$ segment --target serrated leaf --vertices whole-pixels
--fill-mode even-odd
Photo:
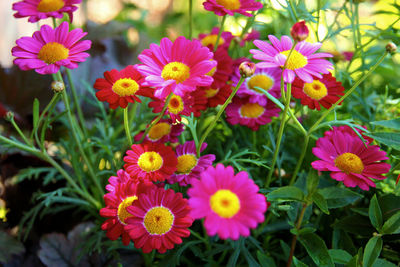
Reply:
[[[270,201],[276,200],[295,201],[293,200],[303,201],[304,199],[304,194],[302,190],[294,186],[286,186],[277,189],[271,192],[267,195],[267,199]]]
[[[382,143],[394,149],[399,150],[400,150],[400,133],[382,132],[372,132],[374,133],[364,134],[376,140],[377,142]]]
[[[379,230],[382,226],[383,221],[382,220],[382,214],[376,195],[374,195],[371,200],[370,203],[368,212],[370,220],[372,224],[375,228]]]
[[[316,265],[320,267],[324,267],[326,266],[330,267],[334,267],[334,264],[332,259],[329,253],[325,243],[319,236],[313,233],[306,233],[308,234],[301,235],[299,236],[299,240],[301,244],[305,247],[308,253]]]
[[[336,187],[329,187],[327,188],[319,189],[318,192],[326,199],[328,206],[329,209],[338,208],[346,206],[353,203],[357,200],[364,196],[361,195],[348,189]]]
[[[336,263],[341,264],[345,264],[349,262],[352,258],[352,257],[347,251],[340,249],[330,249],[329,252],[335,264]]]
[[[366,267],[372,267],[374,263],[379,256],[381,252],[383,244],[382,240],[380,236],[373,236],[368,242],[365,248],[363,258],[363,266]]]
[[[36,127],[38,122],[39,116],[39,110],[40,104],[38,99],[36,98],[35,97],[33,104],[33,126]]]
[[[377,121],[371,122],[371,124],[380,126],[392,129],[399,130],[400,130],[400,118],[395,118],[397,119],[387,120]]]
[[[382,233],[385,234],[395,234],[400,233],[400,211],[399,211],[396,213],[387,220],[384,224],[382,228]]]
[[[327,202],[323,196],[317,192],[316,192],[312,195],[312,199],[315,204],[326,214],[330,214],[329,209],[328,211],[328,206]]]

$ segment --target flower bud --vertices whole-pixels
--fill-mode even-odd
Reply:
[[[239,66],[239,70],[241,77],[245,78],[249,77],[253,75],[256,69],[256,67],[254,63],[250,62],[242,62]]]
[[[8,111],[5,115],[5,119],[9,121],[13,120],[14,118],[14,113],[12,111]]]
[[[59,81],[53,81],[51,84],[51,89],[56,93],[62,92],[65,88],[65,86],[63,82]]]
[[[304,40],[308,37],[309,33],[308,27],[306,25],[304,20],[294,24],[291,29],[291,35],[294,40],[299,42]]]
[[[390,53],[395,53],[397,49],[397,47],[393,42],[389,42],[386,46],[386,51]]]

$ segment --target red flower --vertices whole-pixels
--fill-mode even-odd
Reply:
[[[304,40],[308,37],[309,33],[308,27],[306,25],[304,20],[294,24],[291,29],[291,35],[293,39],[299,42],[303,41]]]

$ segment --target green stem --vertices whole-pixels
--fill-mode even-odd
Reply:
[[[219,31],[216,42],[214,46],[214,50],[213,52],[215,53],[218,47],[220,38],[221,38],[221,35],[223,31],[224,25],[226,19],[226,15],[224,15],[222,19]]]
[[[290,254],[288,260],[286,267],[290,267],[292,263],[294,253],[296,245],[297,237],[297,235],[293,235],[291,246]],[[303,207],[300,214],[298,221],[296,225],[296,229],[299,230],[301,227],[302,221],[304,217],[305,212],[307,207],[307,204],[303,204]]]
[[[37,123],[34,127],[31,133],[30,138],[32,139],[35,133],[38,129],[39,128],[42,121],[44,117],[44,116],[48,111],[53,104],[55,102],[56,102],[60,94],[55,92],[52,98],[48,104],[45,108],[40,115]]]
[[[197,148],[197,157],[200,157],[200,153],[201,147],[203,143],[207,137],[210,132],[212,131],[220,117],[229,103],[230,103],[232,99],[238,90],[245,79],[246,78],[242,76],[234,89],[231,94],[220,109],[219,110],[215,118],[211,123],[206,130],[206,131],[202,136],[200,140],[199,144]]]
[[[27,139],[27,138],[16,123],[13,116],[10,119],[10,121],[13,126],[19,135],[24,141],[27,145],[32,146],[32,145],[31,141]]]
[[[289,0],[289,3],[291,7],[293,14],[295,18],[295,22],[299,21],[298,20],[298,18],[296,10],[293,3],[293,0]]]
[[[301,166],[304,159],[305,155],[307,151],[309,140],[310,139],[309,135],[306,135],[305,138],[302,149],[300,157],[297,162],[297,164],[294,171],[291,179],[289,185],[293,185],[293,183],[294,183]]]
[[[399,168],[400,170],[400,162],[398,162],[395,166],[391,168],[389,172],[386,176],[388,177],[394,173],[394,171],[398,170]]]
[[[190,40],[192,38],[193,22],[193,17],[192,13],[193,9],[193,0],[189,0],[189,36],[188,36]]]
[[[127,107],[123,109],[124,117],[124,123],[125,131],[127,138],[129,142],[129,145],[132,146],[132,139],[130,131],[129,121],[128,116],[128,107]]]

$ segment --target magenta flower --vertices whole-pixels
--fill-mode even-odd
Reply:
[[[174,143],[179,142],[178,137],[184,130],[184,125],[180,123],[174,124],[173,123],[172,119],[162,119],[152,127],[144,139],[146,141],[154,142],[159,143],[165,143],[169,142]],[[140,141],[144,133],[144,131],[139,132],[134,138],[136,142]]]
[[[240,42],[239,44],[242,48],[244,46],[246,42],[249,42],[260,38],[260,32],[256,30],[253,29],[250,33],[245,34],[243,38]]]
[[[309,33],[308,27],[306,25],[304,20],[299,22],[298,22],[293,25],[290,32],[293,39],[300,42],[300,41],[304,41],[308,37]]]
[[[353,187],[357,186],[364,190],[368,191],[370,187],[377,187],[372,179],[376,179],[381,180],[387,178],[381,174],[387,173],[390,169],[392,165],[380,161],[388,159],[385,151],[381,151],[379,146],[371,145],[364,146],[363,142],[356,136],[351,135],[346,131],[341,131],[338,127],[329,134],[325,134],[325,136],[317,140],[316,145],[312,150],[314,155],[321,159],[313,162],[311,164],[314,169],[321,171],[330,171],[331,178],[339,181],[343,181],[344,185],[348,187]]]
[[[161,99],[166,97],[172,92],[176,95],[182,96],[187,92],[191,92],[195,90],[197,86],[209,86],[214,80],[207,74],[216,66],[217,62],[213,60],[213,53],[207,48],[202,46],[200,42],[196,40],[192,41],[180,36],[173,42],[167,38],[163,38],[159,45],[151,44],[150,49],[146,49],[137,57],[144,63],[137,68],[145,78],[145,85],[156,87],[155,96]]]
[[[81,39],[87,34],[80,29],[75,29],[69,32],[69,24],[64,22],[54,29],[47,25],[43,25],[40,30],[35,32],[32,37],[22,37],[16,41],[17,46],[13,47],[12,51],[12,55],[16,57],[14,60],[14,64],[18,66],[21,70],[30,70],[34,69],[38,74],[50,74],[57,73],[61,66],[71,69],[78,68],[78,62],[84,62],[89,55],[90,54],[83,52],[91,48],[91,40],[78,41]]]
[[[45,19],[50,17],[57,18],[62,18],[64,14],[62,13],[67,13],[69,16],[72,23],[73,17],[73,12],[79,8],[74,5],[80,4],[82,0],[23,0],[13,4],[12,9],[18,12],[14,14],[15,18],[29,17],[28,22],[34,23],[42,19]]]
[[[177,169],[175,173],[168,180],[169,184],[177,183],[181,186],[186,186],[191,183],[192,178],[199,179],[200,177],[200,173],[204,171],[207,167],[211,166],[215,159],[215,155],[211,154],[204,155],[197,159],[195,141],[188,141],[182,145],[178,145],[176,149],[176,153],[178,161]],[[201,147],[201,152],[207,147],[207,143],[203,143]]]
[[[249,11],[255,11],[260,9],[264,6],[259,2],[254,1],[256,0],[208,0],[202,4],[206,10],[214,12],[216,15],[221,16],[228,15],[233,16],[235,12],[249,17],[253,16]]]
[[[203,33],[199,34],[198,38],[202,45],[207,47],[212,51],[214,50],[214,46],[216,43],[219,31],[219,27],[214,27],[209,34],[207,34]],[[218,48],[223,48],[226,50],[229,48],[231,41],[233,37],[232,33],[227,31],[223,31],[218,42]]]
[[[194,219],[199,219],[205,217],[204,224],[208,235],[212,236],[216,234],[222,239],[230,238],[236,241],[241,236],[250,236],[250,228],[256,228],[258,223],[264,222],[264,214],[267,209],[267,205],[265,196],[258,193],[259,189],[257,185],[249,178],[247,172],[241,171],[235,175],[233,168],[229,166],[225,168],[223,164],[218,164],[215,168],[211,166],[201,173],[201,180],[192,179],[192,188],[188,189],[189,200],[189,204],[192,208],[191,215]]]
[[[329,73],[328,69],[333,69],[333,64],[322,58],[327,57],[332,57],[332,55],[328,53],[314,53],[323,45],[319,43],[312,44],[304,41],[297,43],[290,57],[286,66],[286,68],[283,72],[284,81],[287,83],[292,83],[296,75],[302,80],[307,83],[312,83],[314,79],[313,80],[312,74],[318,78],[322,78],[321,73],[325,74]],[[255,59],[262,60],[256,66],[260,68],[274,68],[278,67],[282,68],[285,64],[288,55],[292,47],[292,40],[287,36],[282,36],[280,41],[274,35],[268,35],[271,45],[267,42],[259,40],[255,40],[254,43],[261,51],[256,49],[251,49],[250,51]]]

